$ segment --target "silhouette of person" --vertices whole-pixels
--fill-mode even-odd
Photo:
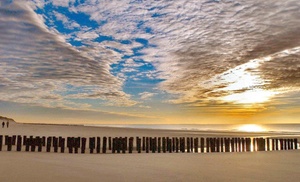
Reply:
[[[2,123],[2,128],[4,128],[5,124],[4,120]]]
[[[6,126],[7,124],[7,129],[9,126],[9,122],[7,120]]]

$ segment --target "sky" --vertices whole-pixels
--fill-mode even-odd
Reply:
[[[179,0],[173,1],[159,0],[30,0],[0,0],[0,115],[14,118],[17,122],[34,123],[79,124],[218,124],[265,123],[299,123],[300,113],[300,0]]]

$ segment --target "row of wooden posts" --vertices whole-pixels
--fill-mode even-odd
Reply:
[[[134,145],[134,137],[102,137],[102,141],[100,137],[89,137],[88,144],[89,153],[108,153],[107,150],[109,150],[113,153],[131,153],[135,152],[139,153],[143,152],[150,153],[148,152],[157,153],[172,153],[176,152],[198,153],[221,152],[243,152],[258,151],[289,150],[298,149],[297,139],[257,138],[220,138],[176,137],[136,137],[135,146]],[[81,137],[69,137],[65,138],[61,137],[39,137],[14,135],[12,136],[5,135],[4,145],[7,145],[7,151],[12,151],[12,146],[16,145],[16,151],[22,151],[22,146],[25,146],[25,151],[35,151],[42,152],[44,146],[46,148],[46,152],[52,152],[50,151],[65,153],[65,147],[67,147],[69,153],[86,153],[87,138]],[[0,151],[2,151],[3,137],[4,136],[0,135]]]

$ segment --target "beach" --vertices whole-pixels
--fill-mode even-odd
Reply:
[[[43,181],[47,182],[54,181],[74,182],[85,181],[297,181],[300,176],[299,170],[300,166],[300,150],[257,152],[219,153],[157,153],[109,154],[91,154],[87,153],[83,154],[54,153],[38,152],[15,152],[15,145],[10,153],[6,150],[4,145],[0,155],[0,181],[12,182],[17,181]],[[76,136],[84,137],[101,136],[113,137],[118,136],[128,137],[145,136],[164,136],[169,137],[184,136],[201,137],[224,136],[233,137],[237,136],[241,137],[250,135],[254,137],[258,136],[271,135],[264,133],[224,132],[202,131],[161,130],[145,129],[137,129],[102,127],[55,125],[21,124],[16,124],[12,123],[9,128],[1,128],[1,135],[63,136],[61,137]]]

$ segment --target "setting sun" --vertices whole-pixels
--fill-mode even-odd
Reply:
[[[237,128],[238,131],[251,132],[263,132],[267,130],[262,127],[262,126],[254,124],[244,124],[246,125],[242,125]]]

